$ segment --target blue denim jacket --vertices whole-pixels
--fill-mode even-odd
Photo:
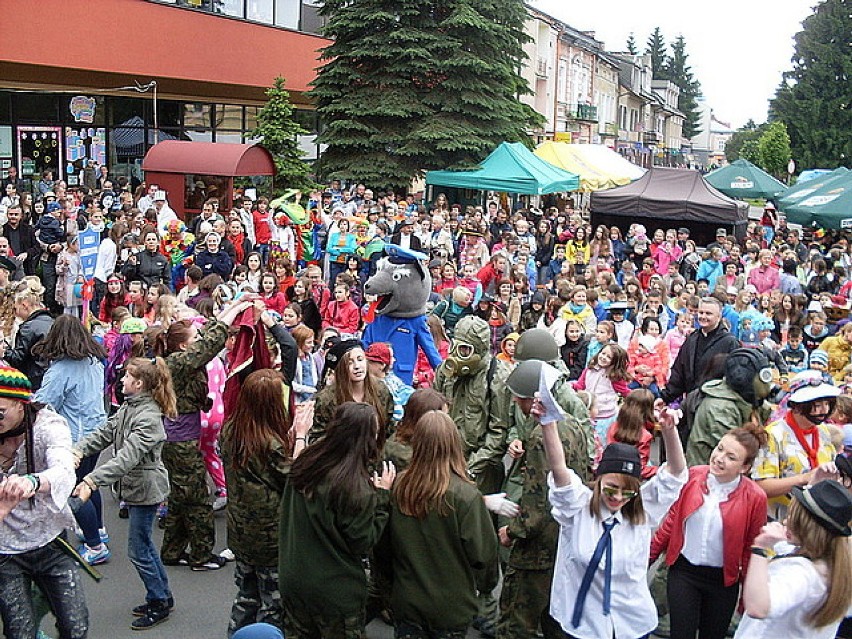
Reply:
[[[106,420],[104,401],[104,368],[101,362],[92,358],[83,360],[61,359],[52,362],[45,373],[41,387],[34,396],[34,400],[49,405],[67,421],[71,430],[72,442],[76,443],[102,426]]]

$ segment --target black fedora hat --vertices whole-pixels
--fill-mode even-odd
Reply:
[[[795,499],[812,515],[823,528],[836,535],[847,537],[852,536],[852,529],[849,524],[852,519],[852,497],[846,489],[838,482],[831,480],[823,480],[812,486],[803,488],[794,486],[792,493]]]

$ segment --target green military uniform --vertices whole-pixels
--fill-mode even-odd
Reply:
[[[337,400],[335,396],[335,387],[333,383],[326,386],[314,396],[314,420],[309,435],[309,441],[315,442],[324,436],[338,406]],[[378,412],[384,419],[386,429],[390,429],[393,422],[393,416],[394,406],[393,399],[385,384],[373,379],[374,383],[382,408]]]
[[[496,575],[486,575],[489,581],[478,581],[484,573],[480,570],[496,561],[498,544],[491,520],[481,495],[474,484],[452,475],[445,498],[449,508],[446,517],[431,511],[424,520],[404,515],[393,499],[389,527],[389,547],[376,548],[378,552],[391,554],[393,580],[392,603],[397,630],[396,637],[464,637],[468,628],[478,609],[477,591],[492,591],[497,585]]]
[[[185,419],[198,422],[198,432],[175,434],[168,419],[166,423],[167,441],[163,448],[163,461],[169,474],[170,485],[169,506],[161,551],[163,562],[176,565],[189,545],[189,564],[201,565],[210,559],[215,541],[215,530],[206,477],[206,469],[198,444],[200,433],[200,412],[209,409],[208,386],[206,366],[223,348],[227,337],[227,325],[214,320],[205,325],[197,341],[189,345],[185,350],[172,353],[165,359],[171,374],[177,402],[178,424]]]
[[[384,490],[375,490],[365,482],[362,505],[350,512],[335,511],[328,502],[329,485],[321,484],[310,498],[298,491],[288,482],[283,492],[279,514],[279,585],[286,613],[285,627],[288,639],[306,639],[319,636],[346,639],[361,639],[364,631],[364,610],[367,594],[367,579],[360,559],[370,552],[380,538],[389,518],[389,492]]]
[[[220,437],[222,458],[229,494],[227,517],[228,546],[236,556],[235,581],[239,589],[232,608],[228,629],[229,636],[247,624],[264,622],[283,628],[283,610],[278,584],[278,508],[290,468],[290,463],[281,440],[271,439],[266,455],[253,456],[243,468],[234,467],[235,445],[232,423],[226,423]]]
[[[524,454],[513,466],[512,476],[519,479],[520,494],[517,499],[522,513],[507,524],[507,532],[513,543],[507,564],[500,601],[500,618],[497,630],[497,638],[527,639],[536,635],[541,615],[549,609],[549,598],[560,525],[551,517],[548,499],[547,476],[550,470],[545,453],[541,426],[525,415],[524,417],[516,406],[516,413],[525,418],[516,420],[518,427],[517,434],[524,446]],[[570,415],[557,425],[568,465],[584,482],[590,478],[590,466],[587,454],[587,436],[577,420]]]

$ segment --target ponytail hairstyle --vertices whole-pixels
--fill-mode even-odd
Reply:
[[[405,515],[423,520],[433,511],[443,518],[450,514],[452,506],[447,503],[446,496],[453,476],[468,483],[466,462],[462,450],[461,438],[457,427],[449,414],[440,410],[433,410],[424,414],[417,423],[411,437],[412,455],[411,462],[407,470],[402,474],[394,488],[394,493],[401,512]]]
[[[787,527],[799,544],[801,554],[813,561],[823,561],[827,564],[829,572],[827,595],[821,606],[808,615],[808,621],[818,628],[838,622],[846,616],[852,596],[852,552],[850,548],[849,538],[831,532],[820,524],[797,500],[793,498],[788,513],[786,523]]]
[[[153,341],[153,350],[155,354],[160,357],[166,357],[170,354],[178,351],[182,345],[186,343],[191,337],[193,328],[192,322],[188,320],[181,320],[174,322],[156,334]]]
[[[143,389],[150,393],[165,417],[172,418],[177,417],[176,398],[173,387],[171,374],[165,361],[161,356],[149,359],[143,358],[133,358],[128,361],[126,369],[132,376],[142,381]]]
[[[630,392],[624,399],[618,412],[614,440],[618,442],[634,446],[640,443],[643,431],[647,423],[654,420],[654,395],[646,389],[637,389]]]

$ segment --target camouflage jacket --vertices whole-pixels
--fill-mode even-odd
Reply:
[[[179,351],[169,354],[166,360],[172,376],[172,380],[177,401],[177,413],[182,414],[190,414],[209,409],[210,405],[208,396],[209,390],[206,366],[224,347],[227,337],[227,325],[213,319],[204,326],[197,341],[191,344],[183,351]]]
[[[291,461],[286,455],[283,442],[276,439],[271,441],[268,453],[264,458],[260,456],[252,457],[244,468],[234,468],[235,443],[232,423],[226,423],[220,436],[221,452],[228,489],[227,529],[228,535],[228,546],[239,560],[254,566],[278,567],[278,546],[279,504],[289,472]]]
[[[445,366],[441,364],[436,373],[433,389],[443,394],[450,401],[450,414],[459,429],[464,445],[464,453],[466,458],[482,447],[485,442],[491,411],[491,400],[493,395],[488,386],[488,373],[492,358],[488,356],[479,370],[472,375],[450,377],[446,375]]]

